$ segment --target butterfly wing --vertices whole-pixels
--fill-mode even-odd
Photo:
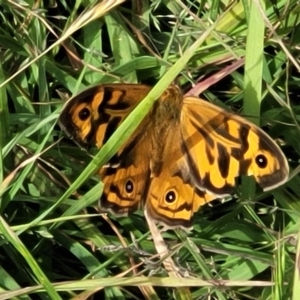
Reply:
[[[288,177],[289,169],[287,161],[283,153],[274,141],[263,131],[258,127],[245,119],[236,115],[230,113],[206,101],[192,97],[185,97],[183,106],[181,118],[181,128],[184,152],[191,172],[196,184],[200,188],[218,196],[224,196],[232,193],[237,176],[244,175],[253,175],[258,184],[265,190],[270,190],[284,183]]]
[[[141,138],[142,139],[132,141],[132,145],[127,143],[127,147],[123,150],[122,154],[118,157],[119,162],[118,165],[112,166],[106,166],[101,169],[100,176],[104,184],[104,190],[99,203],[101,209],[115,213],[117,215],[125,215],[143,206],[148,183],[150,176],[148,149],[149,140]]]
[[[107,85],[99,85],[88,89],[72,98],[68,101],[63,109],[59,119],[59,123],[62,129],[78,144],[82,147],[87,147],[94,146],[101,148],[113,133],[128,115],[149,92],[150,87],[143,85],[128,84],[124,85],[120,84],[111,84]],[[112,211],[118,215],[125,215],[139,207],[142,201],[146,183],[149,178],[149,159],[146,155],[149,149],[149,136],[144,135],[143,129],[145,130],[151,123],[149,118],[146,118],[141,125],[124,145],[108,163],[108,164],[100,169],[99,173],[101,178],[104,183],[104,189],[102,197],[100,201],[100,207],[105,210]]]
[[[271,138],[258,127],[245,119],[236,115],[229,113],[222,109],[198,98],[186,97],[183,101],[179,128],[172,128],[172,136],[168,135],[165,140],[168,151],[164,154],[161,172],[152,178],[146,198],[146,209],[152,218],[170,227],[181,227],[186,228],[191,227],[191,219],[193,215],[202,205],[215,199],[226,196],[233,192],[236,184],[236,177],[243,175],[253,175],[257,182],[266,190],[274,188],[282,184],[287,180],[289,170],[287,161],[281,150]]]
[[[120,84],[108,84],[106,85],[100,85],[89,88],[69,100],[64,106],[58,122],[61,128],[78,144],[83,147],[89,146],[96,146],[100,149],[117,128],[137,105],[149,92],[151,88],[145,85],[128,84],[124,85]]]
[[[166,164],[159,176],[152,178],[146,198],[146,207],[148,214],[155,220],[170,228],[174,228],[178,227],[185,228],[192,228],[192,216],[198,211],[200,207],[216,198],[216,197],[196,188],[188,166],[185,160],[177,162],[168,159],[168,164]]]

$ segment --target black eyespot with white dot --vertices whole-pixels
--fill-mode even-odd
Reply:
[[[79,115],[80,120],[83,121],[87,120],[90,116],[90,112],[88,108],[82,108],[84,109],[80,110]]]
[[[133,184],[132,180],[127,180],[125,184],[125,187],[126,193],[131,194],[134,190],[134,182]]]
[[[255,161],[258,167],[262,169],[267,167],[268,161],[265,155],[261,154],[260,154],[256,156]]]
[[[168,204],[172,204],[175,200],[176,202],[177,196],[177,195],[175,191],[173,190],[168,191],[165,195],[165,200]]]

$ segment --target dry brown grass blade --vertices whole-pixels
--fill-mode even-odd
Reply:
[[[169,251],[163,239],[163,238],[154,221],[147,213],[146,208],[144,211],[144,215],[147,221],[155,246],[156,249],[161,259],[166,270],[171,278],[182,278],[182,277],[172,258],[172,257],[167,255]],[[186,299],[192,299],[190,292],[190,290],[186,287],[181,288],[181,289]]]
[[[126,1],[127,0],[104,0],[79,16],[57,41],[50,46],[43,52],[21,68],[16,72],[9,78],[0,84],[0,88],[4,86],[22,72],[39,59],[58,45],[60,44],[68,38],[75,32],[79,29],[85,26],[89,23],[96,19],[101,17],[107,13],[112,9],[117,6]],[[10,3],[14,4],[13,2]]]

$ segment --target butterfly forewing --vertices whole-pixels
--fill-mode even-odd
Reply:
[[[145,85],[131,85],[111,84],[109,85],[101,85],[90,88],[71,98],[66,104],[63,109],[59,119],[59,123],[62,129],[82,147],[91,146],[97,146],[99,149],[108,139],[129,114],[148,93],[151,88]]]
[[[237,176],[244,175],[253,175],[257,182],[266,190],[274,188],[284,183],[288,177],[288,166],[286,158],[275,142],[264,132],[258,127],[245,119],[233,114],[229,113],[218,107],[200,99],[191,97],[186,97],[184,101],[182,112],[182,132],[183,140],[186,156],[198,187],[202,189],[207,190],[218,196],[225,196],[232,192],[235,182]]]

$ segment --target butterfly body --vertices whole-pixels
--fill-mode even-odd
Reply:
[[[170,227],[190,227],[193,214],[204,204],[214,199],[226,196],[233,192],[237,177],[241,175],[253,175],[257,182],[266,190],[274,188],[285,182],[288,177],[288,164],[281,150],[271,138],[259,128],[245,119],[227,112],[220,108],[196,97],[183,97],[178,87],[172,85],[159,98],[136,130],[106,166],[100,169],[99,174],[104,183],[104,191],[100,201],[100,207],[119,215],[125,215],[143,206],[152,218]],[[129,114],[149,92],[151,88],[145,85],[121,84],[109,84],[90,88],[71,99],[65,106],[59,120],[61,127],[81,146],[96,145],[99,149]]]

